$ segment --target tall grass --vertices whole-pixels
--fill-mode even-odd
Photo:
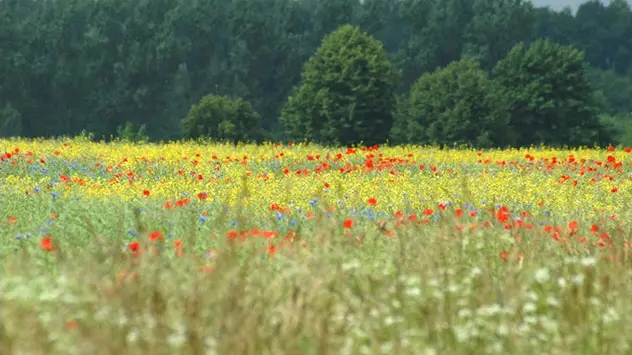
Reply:
[[[174,248],[172,239],[149,240],[154,227],[144,213],[122,203],[113,203],[109,209],[83,201],[71,218],[76,218],[66,238],[54,240],[55,251],[44,252],[34,240],[23,240],[25,247],[2,251],[0,354],[496,354],[620,354],[632,352],[628,339],[632,331],[632,274],[629,256],[620,247],[615,254],[574,242],[564,245],[539,228],[523,231],[519,242],[503,228],[474,226],[454,217],[453,210],[442,211],[437,222],[418,224],[405,219],[396,227],[389,221],[385,226],[364,222],[345,229],[342,215],[318,212],[309,227],[299,228],[295,239],[277,243],[273,254],[263,238],[226,239],[227,216],[210,212],[211,233],[201,234],[195,226],[196,206],[185,207],[177,219],[182,247]],[[138,226],[139,249],[135,254],[120,244],[122,220],[133,217]],[[210,254],[201,249],[200,240],[214,238],[215,248]],[[617,235],[615,244],[623,241],[628,234]]]

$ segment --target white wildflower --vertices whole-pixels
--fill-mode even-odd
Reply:
[[[453,330],[455,336],[457,340],[458,341],[462,343],[468,341],[470,338],[470,334],[469,329],[461,326],[455,326]]]
[[[578,275],[574,275],[571,279],[571,281],[573,284],[578,286],[583,284],[585,277],[583,274],[576,274]]]
[[[608,324],[619,320],[620,319],[619,315],[615,309],[611,307],[609,307],[606,311],[602,313],[602,319],[605,324]]]
[[[564,278],[560,277],[557,282],[559,287],[563,289],[566,287],[567,283],[567,282]]]
[[[139,337],[139,334],[137,330],[135,329],[128,333],[126,337],[126,341],[130,344],[132,344],[136,343]]]
[[[421,294],[421,289],[418,287],[410,287],[406,289],[406,295],[410,296],[411,297],[419,297]]]
[[[342,270],[345,271],[346,271],[359,268],[362,266],[358,260],[353,260],[346,263],[342,264]]]
[[[584,267],[591,267],[596,265],[597,261],[597,259],[593,257],[584,257],[586,258],[582,258],[580,262]]]
[[[560,306],[560,302],[554,297],[552,296],[548,296],[547,299],[547,304],[550,306],[554,307],[558,307]]]
[[[534,277],[537,283],[543,284],[549,281],[551,277],[550,272],[548,268],[540,268],[535,272]]]
[[[535,303],[531,302],[526,302],[523,307],[523,311],[526,313],[531,313],[536,311],[537,309],[537,307]]]
[[[509,333],[509,329],[507,325],[505,324],[500,324],[497,329],[496,333],[500,336],[507,336]]]

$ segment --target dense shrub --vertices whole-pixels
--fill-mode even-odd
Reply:
[[[187,138],[195,138],[206,137],[221,141],[227,141],[235,143],[259,140],[262,136],[260,125],[260,116],[254,109],[251,104],[240,98],[232,99],[226,96],[207,95],[201,99],[198,104],[192,106],[187,117],[182,120],[183,135]]]

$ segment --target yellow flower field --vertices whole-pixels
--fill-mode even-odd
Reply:
[[[263,212],[273,203],[307,209],[312,198],[322,198],[324,203],[335,205],[342,198],[347,206],[361,207],[367,199],[373,197],[379,200],[378,209],[390,212],[405,208],[420,209],[432,207],[441,202],[449,202],[456,205],[466,202],[477,206],[484,202],[521,207],[543,203],[546,209],[562,214],[577,211],[590,214],[596,210],[614,214],[629,200],[632,181],[626,172],[632,159],[630,154],[621,149],[613,151],[585,150],[573,151],[542,149],[479,152],[474,150],[443,150],[410,146],[402,147],[382,147],[375,151],[356,149],[351,151],[301,145],[293,146],[241,146],[174,143],[166,145],[102,144],[74,141],[5,141],[0,142],[0,151],[8,152],[13,157],[4,161],[2,194],[25,193],[54,184],[51,190],[62,196],[80,196],[86,199],[119,199],[137,201],[147,200],[142,191],[149,191],[152,201],[193,197],[202,191],[208,194],[208,201],[232,205],[239,201],[254,211]],[[241,195],[245,187],[249,193],[245,196]]]
[[[559,354],[629,352],[624,335],[632,332],[631,271],[630,217],[632,154],[628,148],[562,150],[543,148],[485,151],[407,146],[389,147],[327,148],[302,144],[230,145],[175,142],[163,144],[95,143],[80,139],[48,140],[0,139],[0,252],[2,256],[2,335],[3,353],[100,353],[203,353],[441,353],[529,353],[533,348]]]

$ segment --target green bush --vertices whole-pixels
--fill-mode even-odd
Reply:
[[[119,140],[129,142],[146,142],[150,139],[146,134],[146,124],[141,124],[137,130],[132,123],[128,121],[124,125],[117,127],[117,134],[116,138]]]
[[[507,107],[496,84],[489,79],[487,73],[481,69],[477,61],[470,57],[450,64],[444,68],[423,75],[412,85],[409,99],[402,102],[396,122],[391,133],[392,141],[398,143],[449,145],[464,145],[482,147],[494,147],[505,143],[509,134],[506,129],[508,121]]]
[[[241,142],[257,141],[263,136],[260,127],[260,116],[254,109],[251,104],[241,98],[233,99],[226,96],[207,95],[201,99],[198,104],[192,106],[187,117],[182,120],[183,134],[185,138],[193,139],[198,138],[209,138],[220,141],[225,141],[234,143]]]
[[[627,147],[632,147],[632,114],[622,114],[618,115],[604,115],[600,116],[600,122],[608,134],[612,137],[611,144],[615,145],[619,145]]]
[[[280,120],[288,139],[299,140],[305,139],[323,144],[350,145],[362,142],[368,145],[386,142],[393,123],[393,112],[395,108],[395,91],[398,81],[398,75],[394,72],[381,43],[356,27],[345,25],[325,37],[315,54],[304,66],[300,85],[296,87],[282,110]]]

